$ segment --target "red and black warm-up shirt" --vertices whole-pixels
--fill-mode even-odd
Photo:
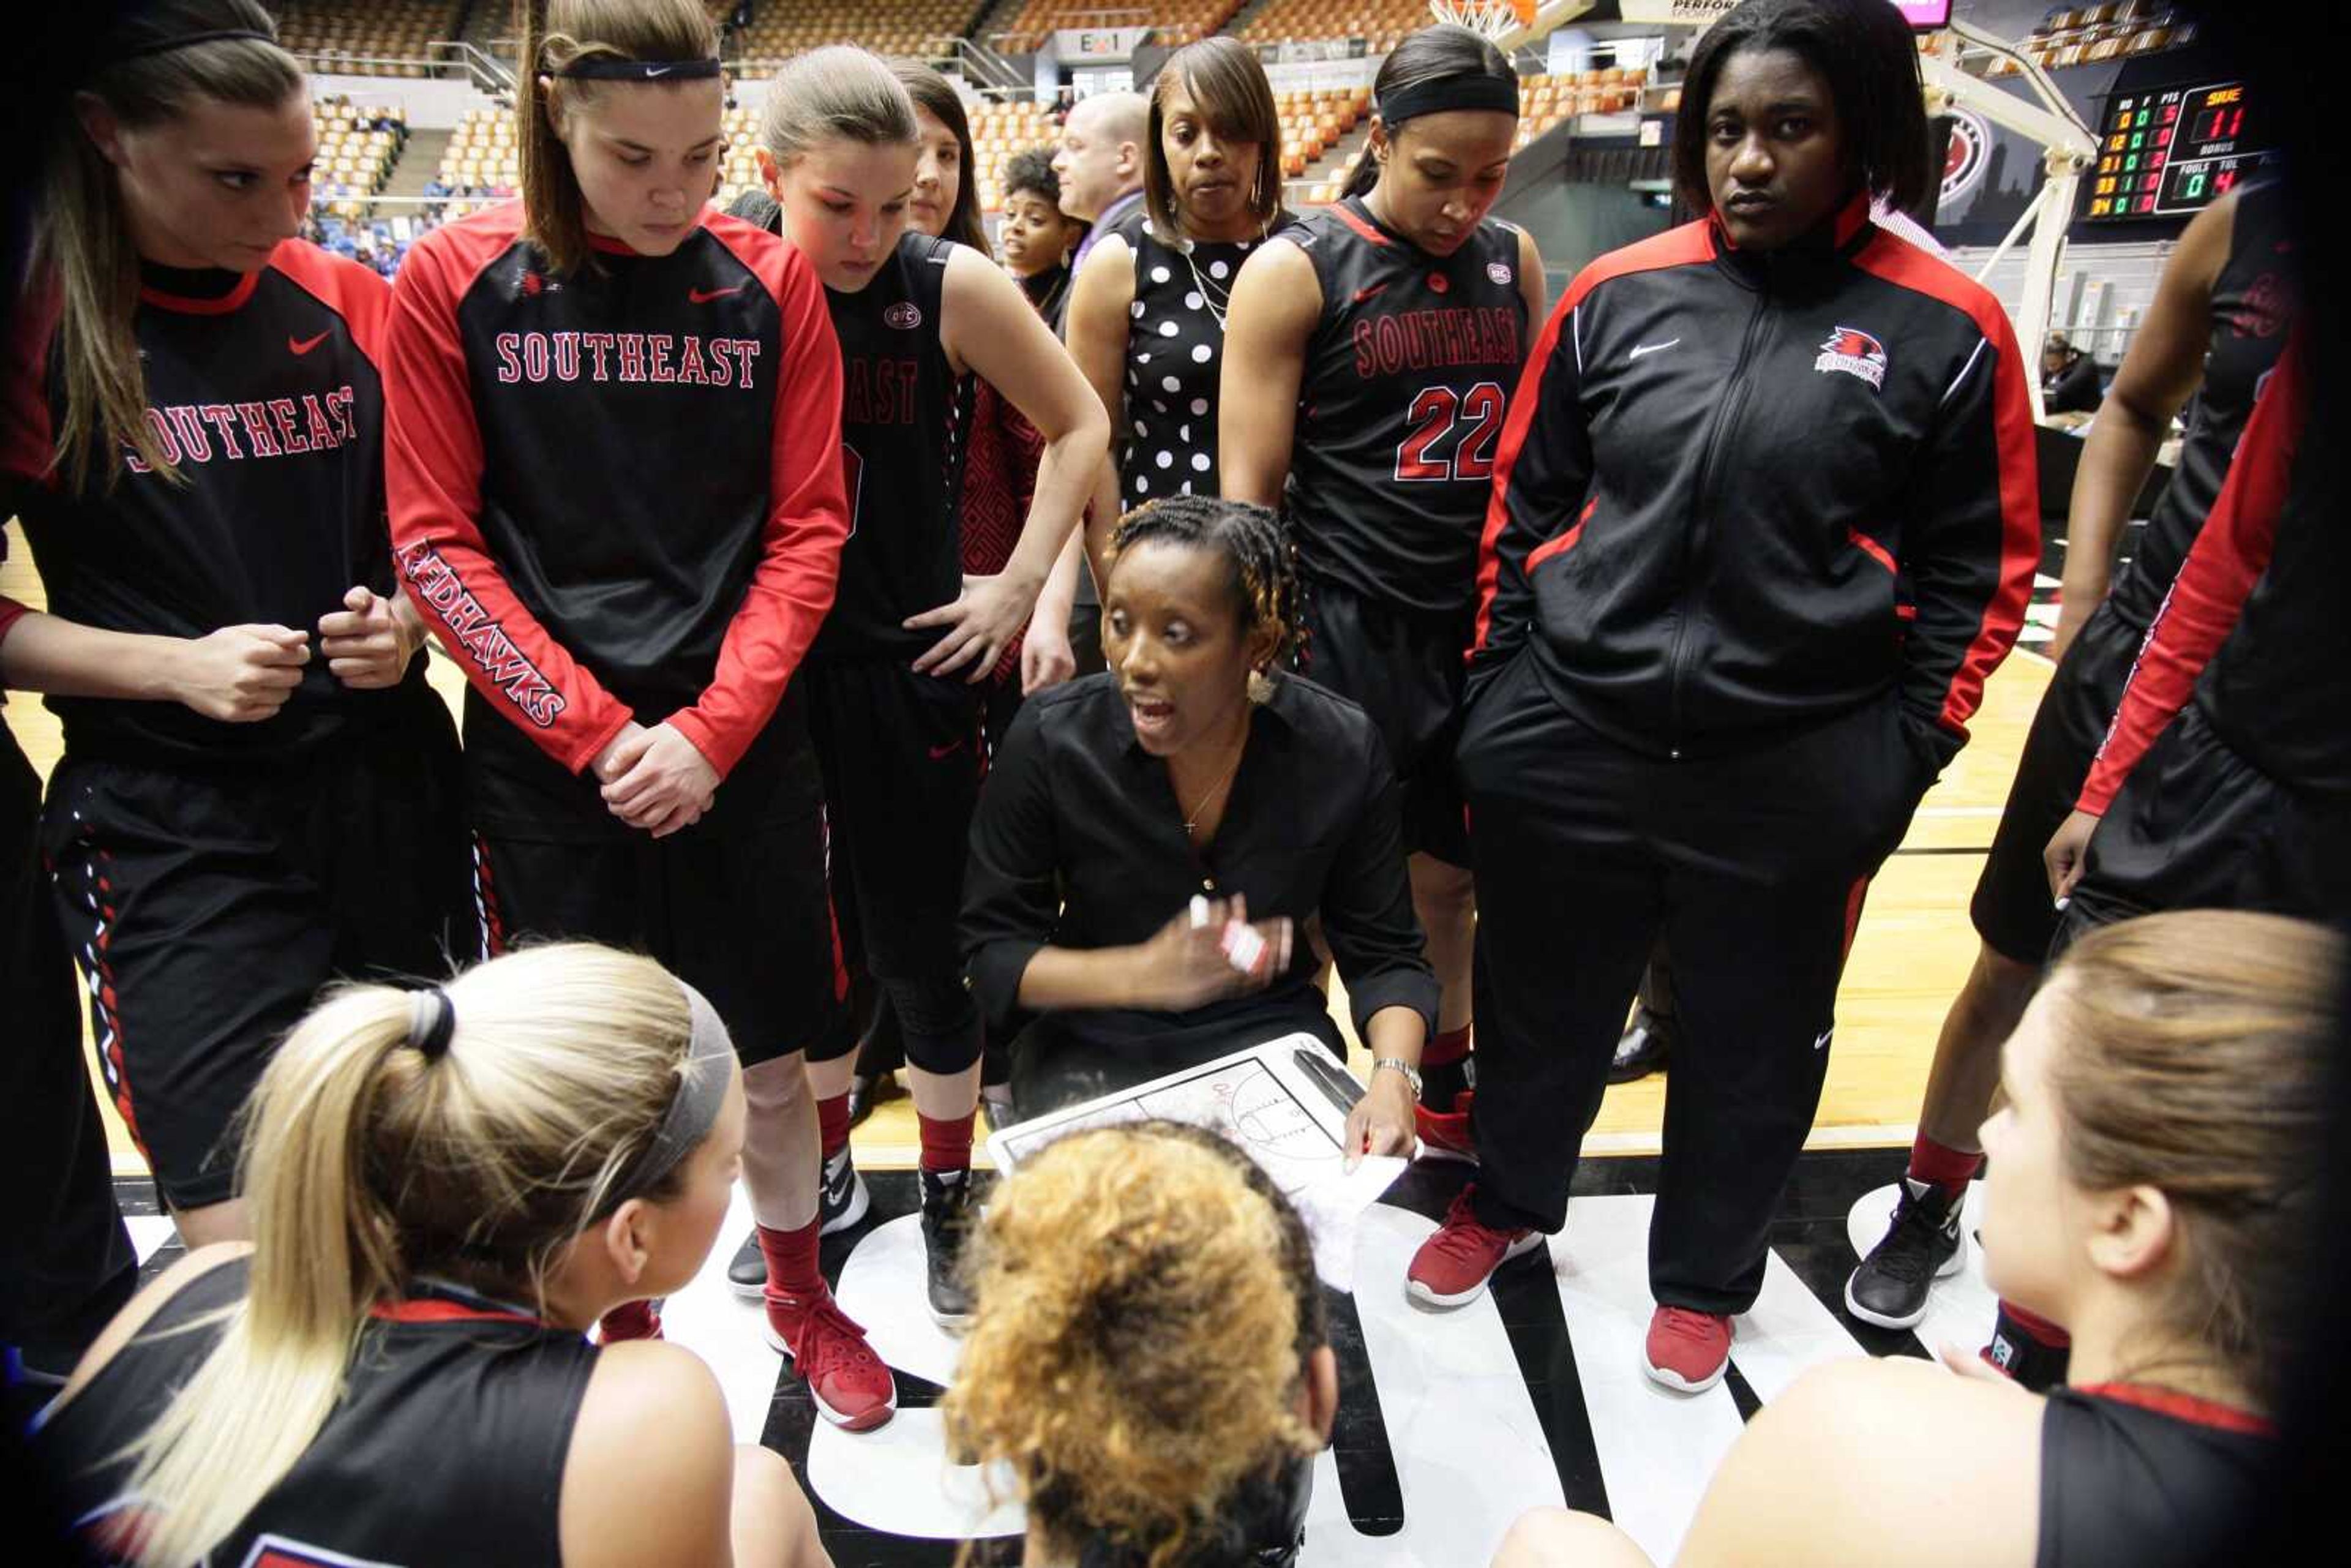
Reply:
[[[1859,197],[1808,241],[1769,255],[1737,250],[1711,217],[1599,258],[1573,281],[1534,344],[1502,434],[1482,546],[1473,682],[1524,646],[1561,705],[1619,742],[1666,757],[1732,751],[1896,691],[1922,767],[1939,767],[1961,747],[1986,679],[2014,643],[2040,551],[2036,472],[2024,367],[2008,321],[1994,298],[1942,262],[1872,224]]]
[[[50,696],[69,755],[152,765],[268,763],[308,753],[359,728],[392,721],[421,690],[421,663],[400,689],[355,692],[336,679],[316,650],[316,625],[356,586],[395,592],[384,515],[382,342],[389,290],[375,273],[298,240],[281,244],[253,274],[145,267],[134,323],[151,434],[179,477],[153,471],[127,446],[78,493],[53,464],[64,405],[55,292],[30,297],[11,320],[12,357],[0,399],[0,503],[19,516],[54,614],[82,624],[130,633],[198,639],[232,624],[277,624],[312,634],[312,656],[298,687],[274,716],[246,725],[211,719],[178,703]]]
[[[576,775],[631,721],[672,724],[725,778],[760,736],[832,602],[847,520],[840,462],[841,367],[821,287],[806,260],[770,234],[712,211],[672,255],[649,257],[599,241],[594,265],[558,277],[522,233],[523,209],[511,203],[431,232],[409,252],[394,288],[388,350],[391,403],[386,448],[392,538],[404,584],[470,682],[466,732],[471,778],[537,778],[546,759]],[[552,795],[598,816],[593,796],[556,789]]]
[[[2351,623],[2340,597],[2346,570],[2346,529],[2305,472],[2302,443],[2310,396],[2307,342],[2298,329],[2256,403],[2219,498],[2147,633],[2115,718],[2077,801],[2081,810],[2103,816],[2131,770],[2190,700],[2221,740],[2261,772],[2289,789],[2340,803],[2351,800]]]

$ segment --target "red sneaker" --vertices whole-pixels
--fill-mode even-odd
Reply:
[[[1687,1393],[1700,1393],[1714,1386],[1725,1373],[1733,1335],[1731,1316],[1660,1305],[1654,1313],[1646,1338],[1644,1363],[1648,1377],[1662,1385]]]
[[[664,1336],[657,1303],[647,1299],[624,1303],[609,1311],[600,1321],[598,1340],[602,1345],[638,1340],[661,1340]]]
[[[766,1294],[767,1343],[791,1361],[825,1418],[848,1431],[866,1431],[889,1422],[897,1406],[893,1375],[864,1338],[864,1331],[841,1310],[829,1290],[812,1297],[796,1297],[771,1290]]]
[[[1470,1303],[1485,1291],[1490,1276],[1503,1262],[1541,1247],[1544,1237],[1533,1229],[1496,1229],[1478,1220],[1471,1204],[1474,1184],[1456,1197],[1440,1228],[1419,1247],[1407,1270],[1407,1293],[1413,1300],[1432,1307],[1453,1308]]]
[[[1451,1113],[1436,1112],[1424,1105],[1416,1105],[1416,1127],[1421,1146],[1418,1154],[1424,1158],[1477,1164],[1478,1158],[1471,1117],[1474,1091],[1464,1091],[1457,1094]]]

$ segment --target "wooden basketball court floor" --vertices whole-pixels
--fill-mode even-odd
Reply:
[[[1907,837],[1871,888],[1841,990],[1826,1087],[1808,1147],[1817,1150],[1900,1145],[1909,1143],[1942,1015],[1967,974],[1978,946],[1966,907],[2051,667],[2029,644],[2046,638],[2047,607],[2036,604],[2025,643],[1994,674],[1971,729],[1972,740],[1927,796]],[[1656,1078],[1610,1089],[1586,1151],[1602,1155],[1654,1155],[1658,1149],[1667,1080]],[[902,1098],[881,1105],[854,1136],[857,1163],[871,1171],[913,1167],[917,1148],[911,1103]],[[58,726],[37,698],[19,693],[0,712],[45,779],[59,755]],[[46,601],[19,534],[0,568],[0,591],[38,608]],[[140,1156],[109,1107],[108,1119],[118,1175],[141,1175]],[[431,675],[435,688],[455,703],[462,679],[436,649]],[[1347,1030],[1345,1000],[1334,984],[1332,1009]],[[1368,1071],[1368,1056],[1355,1044],[1352,1061],[1359,1073]]]

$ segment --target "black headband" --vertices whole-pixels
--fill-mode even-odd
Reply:
[[[1515,116],[1520,112],[1516,77],[1505,78],[1479,72],[1454,75],[1416,82],[1374,99],[1373,110],[1391,132],[1405,121],[1431,113],[1465,110],[1501,111]]]
[[[590,55],[577,59],[551,75],[560,78],[639,82],[710,78],[721,75],[722,62],[716,57],[664,60],[643,60],[607,55]]]
[[[224,29],[175,36],[128,45],[111,52],[111,60],[116,63],[221,41],[244,40],[275,44],[278,42],[272,34],[252,29]]]

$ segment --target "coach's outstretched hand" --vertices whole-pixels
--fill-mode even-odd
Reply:
[[[1228,903],[1220,901],[1207,904],[1205,919],[1196,919],[1191,912],[1179,913],[1148,941],[1133,950],[1139,959],[1131,980],[1131,1006],[1174,1011],[1188,1010],[1221,998],[1260,989],[1290,967],[1294,925],[1288,916],[1249,926],[1244,899],[1237,896]],[[1253,931],[1256,950],[1238,949],[1253,960],[1244,968],[1235,962],[1236,945],[1231,932]]]
[[[305,632],[277,624],[242,624],[224,628],[189,642],[171,668],[173,699],[204,716],[230,723],[256,723],[276,715],[298,685],[310,655]]]
[[[344,597],[345,610],[322,616],[318,626],[320,653],[329,661],[329,669],[344,685],[356,689],[381,689],[398,685],[423,639],[423,626],[404,596],[381,597],[363,586],[353,586]]]
[[[970,664],[969,683],[983,682],[999,663],[1004,650],[1030,620],[1040,584],[1008,572],[990,576],[965,575],[961,595],[953,602],[906,619],[903,623],[907,630],[946,629],[942,637],[912,666],[916,672],[944,677]]]
[[[661,839],[697,821],[713,802],[720,780],[716,770],[689,739],[665,723],[646,729],[632,724],[597,759],[594,769],[604,781],[601,794],[610,810],[624,822]]]

